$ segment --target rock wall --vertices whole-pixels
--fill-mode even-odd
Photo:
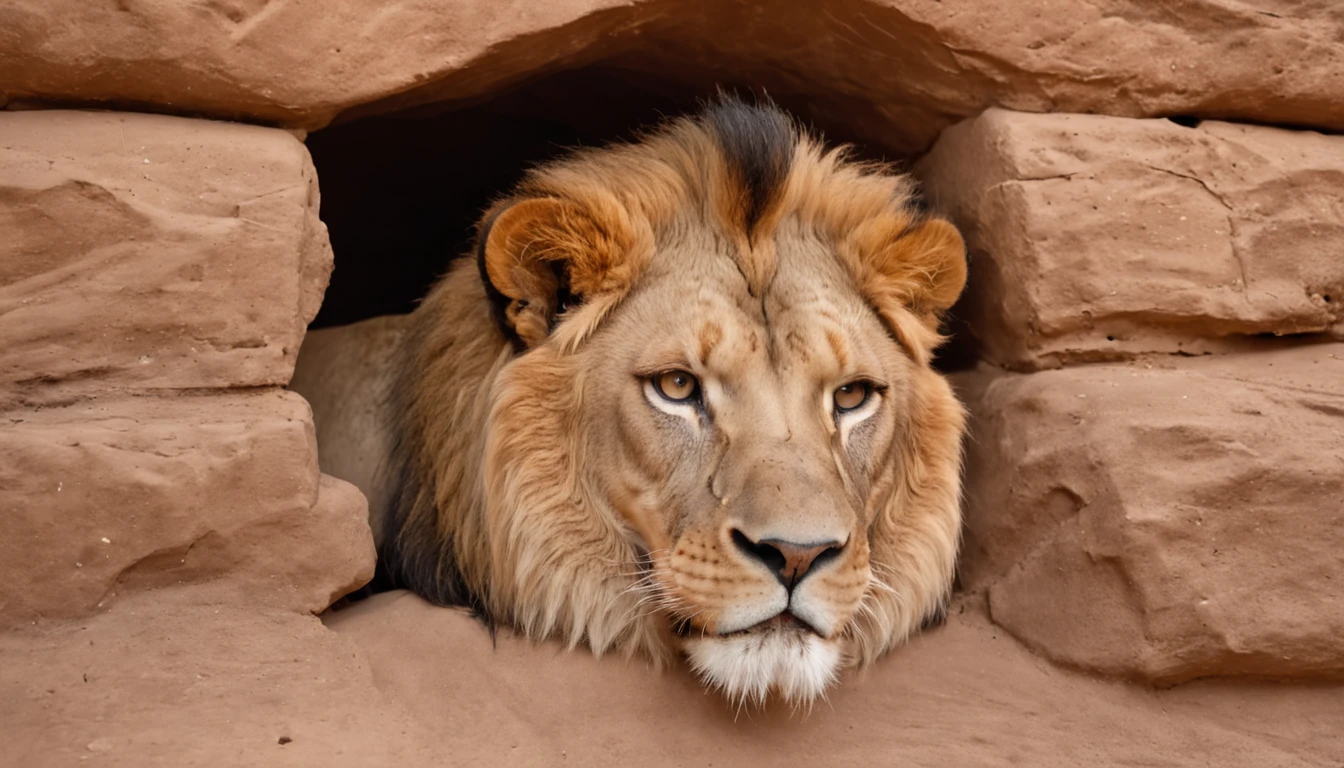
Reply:
[[[1319,333],[1344,340],[1344,139],[1315,133],[1208,121],[1189,129],[1167,120],[1140,120],[1084,115],[1026,115],[993,109],[946,131],[922,162],[920,174],[933,205],[950,213],[969,238],[975,283],[960,308],[988,361],[1011,368],[1030,369],[1082,362],[1127,359],[1144,353],[1197,354],[1248,348],[1248,337]]]
[[[159,0],[94,4],[78,0],[49,0],[0,9],[0,101],[100,102],[317,129],[340,116],[363,115],[437,102],[476,100],[539,74],[603,62],[653,80],[702,86],[716,81],[763,87],[795,107],[842,115],[857,137],[902,154],[924,149],[946,127],[993,104],[1033,112],[1093,112],[1137,116],[1177,114],[1344,129],[1344,51],[1338,43],[1344,8],[1322,0],[1273,0],[1251,6],[1208,0],[1179,0],[1158,5],[1144,0],[1044,0],[1025,8],[920,0],[564,0],[552,2],[452,0],[391,5],[373,0],[220,0],[190,5]]]
[[[986,360],[1011,369],[1063,368],[1019,375],[989,365],[959,377],[974,419],[968,447],[967,532],[961,571],[964,587],[987,593],[993,620],[1040,653],[1067,665],[1166,685],[1201,677],[1340,678],[1344,672],[1344,572],[1336,552],[1344,545],[1344,279],[1344,137],[1214,122],[1187,128],[1168,121],[1073,115],[1032,115],[992,110],[945,131],[918,170],[934,203],[950,213],[967,236],[974,281],[961,308]]]
[[[311,411],[301,397],[284,391],[307,323],[317,311],[333,262],[318,211],[317,180],[303,144],[284,130],[137,113],[0,112],[0,335],[0,656],[0,721],[9,737],[0,764],[69,765],[79,761],[218,765],[224,755],[243,764],[273,764],[286,699],[327,720],[374,723],[388,715],[361,711],[353,702],[376,694],[350,648],[324,630],[314,615],[372,576],[374,556],[364,497],[349,483],[319,474]],[[302,748],[300,765],[336,757],[360,736],[334,731]],[[274,703],[245,707],[261,685]]]
[[[335,478],[320,481],[310,412],[304,400],[280,389],[289,380],[306,324],[316,312],[333,262],[318,209],[317,181],[303,144],[281,130],[151,115],[48,111],[0,114],[0,221],[10,236],[0,246],[0,401],[8,426],[0,437],[0,504],[7,512],[7,536],[0,538],[0,560],[25,566],[7,579],[15,593],[0,609],[0,627],[35,618],[86,616],[125,589],[233,576],[296,610],[315,612],[371,575],[371,542],[358,525],[366,511],[359,494]],[[332,536],[318,545],[302,540],[309,516]],[[291,539],[308,557],[266,549],[270,539]]]
[[[1344,205],[1344,85],[1344,8],[1311,0],[1258,3],[1045,0],[1028,8],[916,0],[487,3],[459,0],[406,4],[255,0],[50,2],[2,6],[0,14],[0,298],[0,688],[0,725],[10,738],[0,764],[349,765],[499,760],[507,751],[520,764],[718,761],[772,765],[780,747],[811,761],[954,763],[1311,765],[1344,760],[1344,567]],[[932,204],[957,220],[972,254],[971,289],[957,310],[984,363],[955,377],[972,414],[960,595],[946,629],[930,631],[870,676],[858,675],[803,727],[780,712],[738,724],[680,675],[533,649],[504,635],[496,647],[464,616],[391,595],[320,623],[313,615],[372,575],[373,555],[364,499],[347,483],[319,474],[309,406],[283,389],[333,267],[304,133],[359,116],[463,107],[543,75],[595,65],[683,94],[718,83],[764,88],[784,104],[894,156],[912,157]],[[1073,668],[1140,682],[1126,686],[1073,673]]]

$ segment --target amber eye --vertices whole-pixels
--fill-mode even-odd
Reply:
[[[836,411],[841,413],[855,410],[863,405],[871,395],[871,385],[862,381],[855,381],[837,388],[833,396]]]
[[[669,401],[679,403],[691,401],[695,398],[699,390],[699,382],[693,375],[685,371],[677,370],[670,370],[657,375],[652,380],[653,384],[660,396]]]

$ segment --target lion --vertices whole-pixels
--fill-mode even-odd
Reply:
[[[368,495],[383,579],[438,604],[471,606],[481,617],[532,637],[667,662],[682,656],[704,683],[736,701],[810,703],[829,689],[846,667],[870,663],[942,613],[948,600],[960,538],[960,482],[964,412],[944,377],[930,366],[942,318],[967,280],[964,242],[952,224],[921,212],[912,180],[883,166],[855,162],[848,147],[829,147],[774,105],[721,96],[696,115],[674,119],[628,143],[578,150],[537,168],[481,217],[473,253],[455,262],[410,315],[313,332],[305,343],[293,386],[313,403],[323,470],[354,481]]]

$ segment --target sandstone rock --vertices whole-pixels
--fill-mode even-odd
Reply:
[[[331,267],[331,252],[318,213],[317,181],[305,148],[292,135],[280,130],[151,115],[51,111],[0,114],[0,268],[0,401],[46,401],[102,390],[255,386],[288,382],[307,322],[316,314]]]
[[[968,447],[966,534],[961,576],[967,589],[988,591],[993,620],[1053,660],[1095,671],[1167,684],[1204,676],[1335,677],[1344,675],[1344,443],[1344,344],[1326,344],[1173,363],[1092,366],[974,381],[962,391],[975,415]]]
[[[326,618],[330,629],[284,610],[240,607],[217,601],[208,586],[140,593],[91,618],[18,628],[0,634],[0,722],[6,725],[5,760],[16,765],[89,764],[113,766],[348,766],[465,764],[556,765],[777,765],[786,760],[856,764],[1065,766],[1138,763],[1180,766],[1316,766],[1344,758],[1344,716],[1339,685],[1302,686],[1196,683],[1156,693],[1063,671],[1044,663],[988,623],[975,602],[957,604],[946,626],[931,631],[834,691],[829,702],[801,715],[784,708],[736,713],[719,699],[705,695],[682,668],[653,672],[643,665],[522,641],[505,630],[496,639],[462,611],[434,607],[407,593],[387,593]]]
[[[408,711],[376,691],[368,663],[353,643],[323,628],[316,618],[273,608],[235,605],[198,586],[137,595],[96,616],[67,622],[45,622],[0,633],[0,720],[6,732],[3,764],[17,766],[91,765],[106,766],[367,766],[443,764],[433,760]]]
[[[184,583],[211,582],[238,601],[315,612],[372,578],[374,556],[363,497],[349,484],[319,475],[309,406],[296,394],[274,391],[261,393],[96,400],[73,406],[0,414],[0,512],[6,524],[0,543],[0,627],[39,618],[79,617],[107,608],[129,592]]]
[[[962,312],[990,360],[1009,366],[1035,369],[1075,361],[1126,358],[1142,352],[1194,352],[1235,349],[1255,334],[1331,333],[1344,335],[1344,137],[1224,123],[1204,123],[1191,130],[1166,120],[1138,120],[1079,115],[1031,115],[994,110],[947,130],[918,171],[935,206],[949,213],[967,236],[973,273]]]
[[[783,764],[893,765],[1034,765],[1307,766],[1344,759],[1344,710],[1336,705],[1344,691],[1340,685],[1290,688],[1275,685],[1194,683],[1172,691],[1152,692],[1061,670],[1042,662],[988,622],[974,600],[954,604],[946,625],[923,633],[863,673],[851,676],[808,713],[792,713],[787,706],[737,711],[717,696],[707,695],[680,666],[657,673],[638,662],[563,650],[556,644],[533,645],[501,629],[496,638],[462,611],[434,607],[408,593],[387,593],[327,616],[327,625],[352,642],[368,657],[378,689],[389,700],[403,704],[445,761],[489,765],[506,753],[510,764],[775,766]]]
[[[502,4],[485,0],[408,4],[239,0],[186,4],[156,0],[110,4],[50,0],[40,4],[12,4],[0,13],[0,101],[111,102],[318,129],[343,112],[382,112],[432,102],[474,100],[549,72],[591,65],[630,72],[704,95],[715,82],[754,84],[818,118],[841,114],[855,137],[901,155],[923,149],[947,125],[993,104],[1030,111],[1100,112],[1137,116],[1180,114],[1344,129],[1344,56],[1339,45],[1344,13],[1336,4],[1282,0],[1245,7],[1207,0],[1180,0],[1157,7],[1141,0],[1105,0],[1081,6],[1070,0],[1048,0],[1021,7],[914,0],[845,0],[841,2],[602,0]]]

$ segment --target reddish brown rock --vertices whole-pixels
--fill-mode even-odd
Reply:
[[[681,667],[657,673],[638,663],[525,642],[503,629],[496,638],[462,611],[434,607],[407,593],[389,593],[329,617],[324,630],[315,619],[268,608],[245,609],[218,600],[208,586],[137,595],[90,619],[24,626],[0,634],[0,720],[7,728],[5,759],[16,765],[83,764],[132,767],[197,765],[336,766],[468,764],[553,765],[779,765],[782,761],[935,764],[1063,766],[1129,764],[1312,767],[1344,758],[1344,716],[1339,685],[1301,686],[1196,683],[1157,693],[1060,670],[1042,662],[986,621],[974,600],[956,604],[947,626],[926,632],[861,676],[852,677],[809,713],[791,713],[787,707],[736,712],[716,696],[707,696]]]
[[[84,620],[45,622],[0,632],[0,720],[6,732],[3,764],[17,766],[93,765],[98,766],[372,766],[436,764],[409,712],[377,692],[367,660],[353,643],[323,628],[316,618],[260,606],[239,606],[204,586],[137,595]]]
[[[434,607],[408,593],[387,593],[326,618],[327,625],[354,643],[368,659],[380,693],[412,712],[412,724],[428,736],[441,760],[490,765],[505,753],[514,765],[693,765],[774,766],[785,764],[894,765],[1034,765],[1306,766],[1344,759],[1344,687],[1196,683],[1170,691],[1157,692],[1062,670],[1040,660],[987,621],[975,600],[954,603],[946,626],[927,630],[862,674],[851,675],[808,713],[794,713],[786,706],[737,711],[720,697],[706,693],[681,666],[654,673],[641,663],[525,642],[503,629],[496,638],[462,611]]]
[[[1344,345],[1330,344],[1172,363],[1092,366],[975,381],[962,389],[975,416],[968,448],[966,541],[962,563],[962,583],[971,590],[988,590],[993,619],[1027,644],[1063,664],[1165,684],[1214,675],[1316,678],[1344,676],[1344,461]]]
[[[316,314],[331,268],[331,251],[318,212],[317,181],[304,146],[281,130],[150,115],[52,111],[0,114],[0,270],[0,403],[49,401],[97,391],[274,385],[288,382],[307,322]]]
[[[85,616],[105,609],[130,592],[185,583],[210,582],[238,603],[262,604],[315,613],[372,577],[374,557],[364,498],[350,484],[319,475],[309,406],[295,394],[273,391],[264,393],[92,400],[79,405],[0,414],[0,514],[6,522],[0,541],[0,627],[37,619]]]
[[[1344,54],[1339,46],[1344,10],[1331,3],[1282,0],[1245,7],[1206,0],[1179,0],[1156,7],[1141,0],[1104,0],[1083,5],[1067,0],[1047,0],[1020,7],[913,0],[785,1],[568,0],[543,3],[503,3],[484,0],[410,4],[237,0],[189,4],[159,1],[112,4],[51,0],[11,5],[0,13],[0,101],[110,102],[317,129],[342,112],[375,113],[431,102],[475,100],[544,74],[593,64],[704,94],[717,82],[752,83],[818,116],[841,115],[856,137],[903,155],[926,147],[943,127],[993,104],[1030,111],[1097,112],[1138,116],[1177,114],[1344,129]]]
[[[1344,336],[1344,137],[1215,122],[1188,129],[1166,120],[1137,120],[1078,115],[1033,115],[994,110],[949,129],[921,164],[920,174],[935,206],[950,214],[966,235],[973,264],[972,282],[961,310],[990,360],[1013,367],[1034,368],[1087,360],[1123,359],[1139,353],[1224,351],[1247,346],[1247,336],[1328,332]]]

